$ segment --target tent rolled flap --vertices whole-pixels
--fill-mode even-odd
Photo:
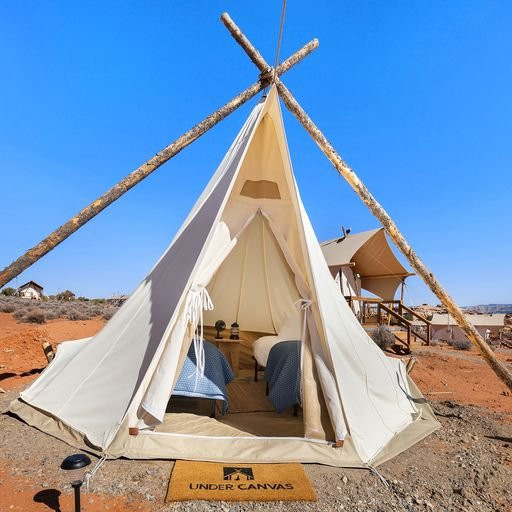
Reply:
[[[242,462],[316,462],[340,466],[364,467],[386,461],[435,430],[439,425],[400,360],[387,358],[367,335],[339,293],[303,205],[293,175],[276,88],[272,87],[267,98],[256,106],[169,248],[129,299],[97,335],[72,350],[59,351],[52,365],[11,406],[11,410],[32,424],[69,442],[92,444],[109,457],[162,458]],[[242,329],[278,334],[285,318],[299,300],[306,309],[300,316],[302,338],[302,417],[289,419],[256,412],[246,416],[246,424],[234,423],[234,414],[218,419],[191,414],[169,414],[165,410],[201,318],[188,316],[195,291],[206,289],[215,309],[204,308],[204,295],[200,307],[205,325],[212,325],[218,318],[238,322]],[[261,435],[255,425],[263,423],[272,430],[272,435]],[[129,436],[129,429],[138,428],[139,436]],[[265,183],[262,187],[244,184]]]

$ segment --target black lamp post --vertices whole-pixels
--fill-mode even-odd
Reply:
[[[61,465],[61,468],[70,472],[71,480],[71,484],[74,490],[75,504],[75,512],[81,512],[80,492],[85,474],[85,469],[91,462],[90,458],[84,454],[74,454],[65,458]]]

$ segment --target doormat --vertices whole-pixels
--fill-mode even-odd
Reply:
[[[177,460],[173,468],[166,498],[166,502],[175,501],[198,500],[225,501],[293,501],[297,500],[316,501],[316,494],[301,464],[241,464],[201,462],[194,462]]]

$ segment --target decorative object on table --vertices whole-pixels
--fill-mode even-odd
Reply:
[[[217,332],[216,336],[214,337],[217,339],[222,339],[222,336],[219,334],[226,329],[226,323],[222,320],[217,320],[215,323],[215,328]]]
[[[230,339],[234,340],[238,340],[239,338],[240,330],[239,325],[237,322],[233,322],[235,323],[231,324],[231,330]]]
[[[80,453],[71,455],[65,458],[61,464],[61,468],[70,472],[69,474],[71,478],[71,485],[74,489],[75,507],[75,512],[81,512],[80,492],[85,476],[85,468],[90,465],[91,459],[85,454]]]

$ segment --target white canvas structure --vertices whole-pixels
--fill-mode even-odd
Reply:
[[[469,341],[465,334],[452,317],[448,314],[434,313],[431,322],[432,339],[437,340],[450,342],[455,341],[460,342],[465,341]],[[500,331],[505,325],[505,321],[506,315],[497,313],[489,314],[472,314],[466,313],[466,318],[476,329],[483,338],[487,341],[491,335],[498,336]]]
[[[364,331],[336,287],[301,200],[291,167],[277,92],[273,87],[267,98],[254,108],[224,159],[166,252],[128,300],[96,336],[91,339],[61,344],[56,357],[39,378],[11,406],[11,410],[31,424],[74,445],[96,450],[108,457],[171,458],[233,462],[316,462],[340,466],[366,467],[384,462],[429,434],[439,425],[399,359],[386,357]],[[166,406],[198,324],[212,324],[216,318],[237,319],[244,329],[275,334],[299,300],[302,305],[302,424],[291,427],[276,414],[265,423],[275,424],[275,434],[261,436],[251,426],[250,421],[258,422],[258,412],[247,418],[247,427],[224,420],[186,414],[166,415]],[[129,435],[129,428],[137,427],[139,435]]]
[[[326,241],[321,244],[322,250],[332,275],[336,280],[343,295],[355,297],[361,296],[361,289],[365,289],[385,300],[393,300],[398,286],[408,277],[414,275],[408,272],[395,255],[387,240],[384,227],[372,230],[348,235],[342,239],[338,238]]]

